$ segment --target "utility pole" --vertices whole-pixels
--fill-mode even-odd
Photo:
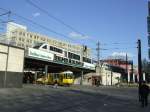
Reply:
[[[139,86],[141,86],[142,78],[142,68],[141,55],[141,40],[139,39],[137,43],[138,43],[138,67],[139,81]]]
[[[102,81],[102,77],[100,76],[101,74],[100,75],[101,71],[100,60],[100,42],[98,41],[96,50],[97,52],[97,62],[96,71],[96,75],[99,76],[99,79],[98,79],[101,85]]]
[[[87,50],[87,47],[85,51],[85,46],[83,45],[81,49],[81,63],[83,63],[84,52]],[[81,70],[81,74],[80,85],[83,85],[83,70]]]
[[[100,62],[100,42],[98,40],[96,51],[97,49],[97,66],[101,65],[100,64],[99,60]]]
[[[139,81],[139,88],[138,86],[139,94],[139,101],[141,101],[140,88],[141,88],[142,80],[142,69],[141,56],[141,40],[139,39],[137,43],[138,45],[137,49],[138,47],[138,67]]]
[[[133,63],[133,59],[131,62],[131,68],[132,80],[134,83],[134,72]]]
[[[128,72],[128,57],[126,52],[126,73],[127,79],[126,77],[127,81],[128,82],[129,75]]]

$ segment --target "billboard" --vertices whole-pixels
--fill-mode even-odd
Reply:
[[[32,48],[29,48],[28,51],[28,56],[29,56],[41,59],[46,60],[53,61],[54,59],[54,54],[47,52],[36,49]]]

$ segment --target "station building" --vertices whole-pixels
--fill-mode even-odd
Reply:
[[[95,66],[92,62],[91,53],[91,49],[86,46],[76,44],[64,41],[50,37],[40,34],[33,32],[28,31],[27,27],[22,25],[11,22],[10,21],[7,25],[7,30],[5,38],[7,40],[14,46],[16,46],[20,48],[24,48],[26,50],[25,51],[24,72],[26,76],[25,77],[27,80],[30,76],[31,82],[34,80],[38,77],[38,73],[42,73],[46,75],[48,73],[57,73],[69,70],[72,71],[75,76],[79,78],[79,80],[75,81],[81,83],[82,79],[82,75],[86,73],[88,73],[92,71],[94,72],[95,70]]]

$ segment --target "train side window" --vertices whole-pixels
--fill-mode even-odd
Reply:
[[[64,54],[66,58],[67,56],[67,51],[64,51]]]
[[[67,79],[67,74],[65,74],[65,79]]]
[[[69,74],[67,74],[67,79],[71,79],[71,75]]]

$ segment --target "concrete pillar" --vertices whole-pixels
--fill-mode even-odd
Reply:
[[[48,65],[45,65],[45,75],[47,78],[48,72]]]
[[[138,83],[139,81],[139,75],[140,74],[136,75]]]
[[[37,71],[35,71],[35,75],[34,80],[35,78],[35,83],[36,85],[37,77]]]
[[[103,81],[102,80],[101,68],[102,67],[98,66],[96,68],[96,75],[101,77],[100,83],[101,85]]]
[[[83,69],[81,72],[81,76],[80,85],[83,85]]]
[[[128,69],[128,84],[130,81],[130,73]]]
[[[145,73],[143,73],[143,81],[147,80],[146,79]]]
[[[135,84],[135,74],[133,72],[133,81]]]
[[[107,82],[107,72],[106,75],[106,87],[108,85]]]
[[[113,78],[113,72],[111,70],[111,87],[113,85],[113,81],[112,76]]]
[[[98,65],[96,68],[96,75],[100,76],[101,75],[100,72],[100,67]]]

